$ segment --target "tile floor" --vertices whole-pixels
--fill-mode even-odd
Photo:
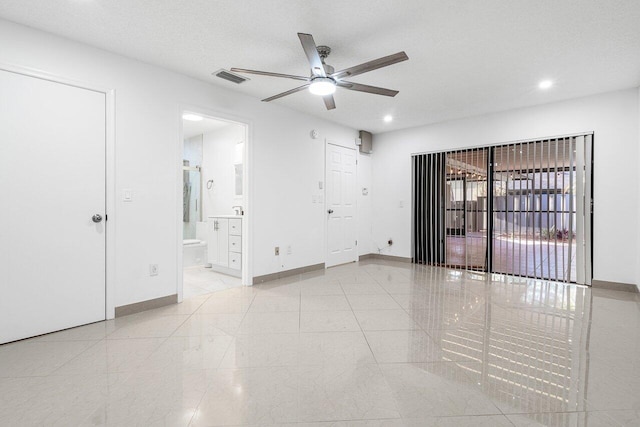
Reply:
[[[348,265],[250,287],[233,288],[187,299],[176,305],[0,346],[0,426],[50,425],[179,426],[277,425],[326,426],[640,426],[640,300],[637,294],[598,290],[574,286],[412,265],[377,261]]]
[[[191,266],[183,269],[183,298],[185,299],[208,294],[214,292],[236,287],[242,286],[241,278],[230,276],[214,271],[210,268],[206,268],[202,266]]]

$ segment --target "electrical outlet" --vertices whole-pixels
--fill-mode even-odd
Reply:
[[[289,245],[287,247],[287,254],[290,255],[292,254],[292,247],[293,246]]]
[[[159,268],[158,264],[150,264],[149,267],[149,275],[152,276],[157,276],[159,273]]]
[[[280,249],[278,246],[274,248],[276,249],[274,250],[275,256],[279,256],[280,254]]]

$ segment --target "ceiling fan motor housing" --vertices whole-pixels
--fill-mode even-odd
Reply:
[[[328,57],[331,52],[331,48],[323,45],[324,46],[317,46],[317,50],[320,57],[326,74],[329,75],[333,74],[335,71],[334,67],[325,63],[325,59]]]
[[[323,45],[319,46],[317,46],[317,49],[318,53],[323,60],[328,57],[331,52],[331,48],[327,46]]]

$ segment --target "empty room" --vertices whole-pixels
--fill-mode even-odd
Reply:
[[[300,1],[0,0],[0,426],[541,426],[564,427],[640,426],[640,2],[633,0]]]

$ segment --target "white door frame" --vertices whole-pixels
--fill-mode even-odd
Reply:
[[[328,221],[327,213],[328,209],[328,200],[327,193],[328,195],[327,172],[327,158],[329,145],[331,145],[347,149],[353,150],[355,154],[356,162],[355,172],[356,192],[354,199],[355,208],[354,211],[354,225],[356,228],[356,236],[358,236],[358,191],[357,193],[358,183],[359,151],[354,147],[343,145],[331,139],[326,138],[324,146],[324,208],[323,212],[324,218],[324,249],[325,269],[330,268],[328,265],[328,242],[329,238]],[[356,246],[354,263],[359,260],[359,248],[357,244]]]
[[[40,70],[14,64],[0,63],[0,70],[49,81],[105,94],[105,191],[106,196],[105,203],[105,269],[106,273],[105,282],[105,319],[115,319],[115,283],[116,261],[115,255],[116,233],[115,234],[117,220],[115,199],[116,185],[115,146],[115,89],[107,88],[98,84],[74,80],[66,77]]]
[[[253,122],[246,118],[210,109],[205,107],[182,104],[178,106],[176,117],[178,121],[178,140],[176,156],[176,241],[177,249],[176,266],[177,278],[176,276],[178,302],[182,302],[183,298],[183,223],[182,219],[183,211],[183,188],[182,184],[183,178],[184,133],[182,115],[186,112],[195,113],[207,118],[224,121],[243,126],[245,131],[243,158],[243,208],[244,212],[243,219],[242,242],[242,285],[247,286],[253,285],[252,264],[251,251],[253,247],[253,217],[251,208],[253,204],[253,176],[251,172],[253,160],[253,148],[252,143]]]

